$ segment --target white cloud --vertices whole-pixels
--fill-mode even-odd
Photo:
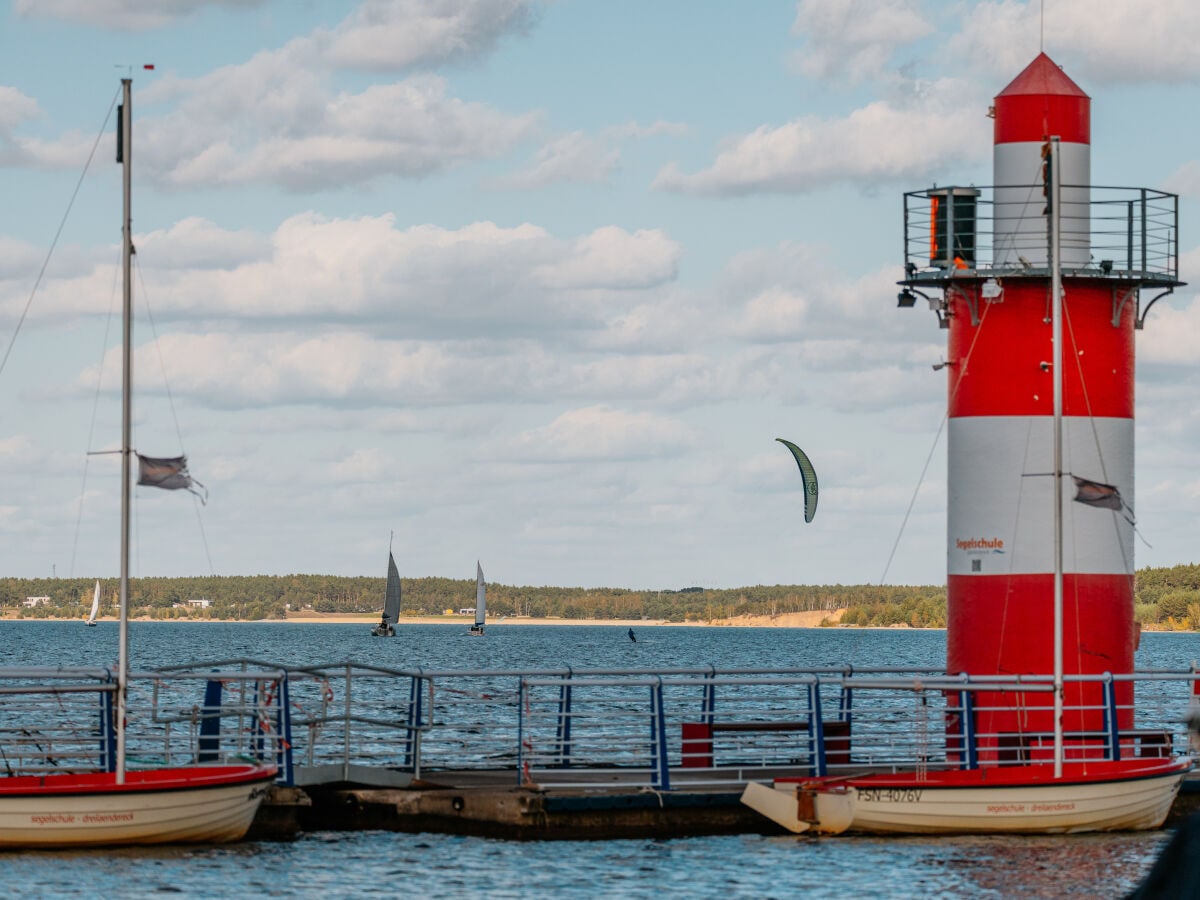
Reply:
[[[473,59],[489,52],[504,35],[526,32],[534,22],[540,4],[529,0],[365,0],[355,11],[335,27],[330,35],[326,58],[332,64],[340,67],[382,71],[393,71],[419,65],[432,65],[454,60]]]
[[[1092,0],[1059,0],[1044,5],[1044,30],[1040,18],[1042,8],[1038,3],[1013,0],[995,0],[967,5],[961,32],[950,40],[949,48],[954,54],[989,72],[1012,77],[1030,62],[1040,45],[1060,64],[1066,63],[1074,79],[1098,84],[1193,81],[1200,76],[1200,57],[1195,50],[1200,33],[1200,6],[1190,0],[1108,0],[1100,7]]]
[[[0,460],[3,460],[6,470],[16,465],[24,466],[39,459],[41,454],[27,435],[14,435],[0,438]]]
[[[245,229],[235,232],[223,230],[210,221],[196,217],[189,217],[178,222],[167,230],[150,232],[137,237],[137,248],[152,269],[230,269],[262,259],[270,254],[271,244],[268,237]]]
[[[563,183],[604,183],[619,166],[624,142],[661,136],[680,137],[688,132],[683,124],[659,121],[648,125],[630,122],[606,128],[598,135],[590,136],[581,131],[556,136],[539,148],[528,166],[495,180],[496,187],[514,189],[538,188]]]
[[[673,286],[671,290],[660,290],[650,293],[643,302],[637,303],[625,311],[619,311],[609,319],[604,330],[585,336],[585,344],[592,349],[613,352],[673,352],[679,347],[679,334],[690,334],[695,339],[711,334],[714,317],[708,308],[711,303],[705,296],[693,291],[682,291]]]
[[[1196,365],[1197,348],[1200,344],[1200,298],[1193,295],[1184,307],[1165,298],[1154,306],[1147,317],[1145,329],[1139,333],[1139,362],[1144,365],[1157,364],[1175,367],[1192,367]],[[1200,253],[1194,253],[1190,255],[1200,264]]]
[[[1164,181],[1163,190],[1182,195],[1194,197],[1200,196],[1200,161],[1193,160],[1183,164]]]
[[[809,298],[804,294],[778,286],[771,286],[752,297],[746,305],[744,314],[738,332],[751,340],[763,341],[794,340],[802,336],[811,305]]]
[[[15,297],[23,278],[26,291],[32,285],[38,266],[44,254],[39,255],[38,251],[29,244],[0,235],[0,308],[4,307],[3,298],[8,292],[3,283],[11,278],[15,283],[10,289]]]
[[[328,473],[330,480],[336,483],[362,483],[377,485],[391,476],[398,468],[395,460],[378,448],[362,448],[353,451],[329,466]]]
[[[174,187],[273,183],[292,190],[313,190],[364,182],[385,175],[420,177],[470,159],[490,158],[504,152],[530,133],[538,117],[532,114],[510,116],[485,106],[446,96],[444,79],[421,75],[398,83],[373,85],[356,94],[332,94],[317,73],[302,74],[312,47],[303,41],[275,53],[262,54],[244,65],[226,68],[191,82],[164,84],[158,96],[179,95],[179,106],[164,118],[145,118],[138,124],[144,172],[150,178]]]
[[[506,228],[482,221],[451,230],[429,225],[397,230],[393,215],[336,220],[307,212],[288,218],[269,236],[248,230],[226,231],[200,218],[185,219],[168,229],[134,236],[156,318],[165,322],[181,318],[264,323],[294,318],[377,326],[381,331],[410,337],[518,335],[604,328],[676,279],[681,251],[679,244],[658,230],[630,232],[610,225],[568,241],[529,224]],[[98,259],[64,273],[61,263],[45,286],[35,316],[43,321],[96,314],[95,298],[111,295],[113,281],[112,254],[101,250]],[[12,270],[12,284],[0,283],[0,309],[19,309],[24,302],[32,251],[22,244],[0,243],[0,273]]]
[[[241,8],[250,9],[264,5],[265,0],[15,0],[13,10],[18,16],[30,18],[38,17],[80,22],[114,30],[143,31],[162,27],[173,23],[207,7],[218,7],[231,10]]]
[[[34,117],[38,112],[38,103],[11,86],[0,85],[0,138],[4,137],[4,133],[16,125]]]
[[[881,75],[896,48],[925,36],[933,31],[933,25],[922,16],[919,3],[912,0],[800,0],[791,33],[805,39],[804,47],[792,56],[794,65],[803,74],[821,79],[846,78],[852,83]]]
[[[785,240],[774,247],[763,247],[741,253],[731,260],[723,279],[721,305],[728,317],[718,326],[758,343],[857,338],[875,327],[881,312],[894,311],[898,266],[887,266],[865,274],[849,273],[834,262],[838,255],[829,247]],[[914,314],[901,313],[888,332],[896,340],[912,340],[933,325],[932,318],[922,319]]]
[[[13,135],[13,129],[36,116],[39,111],[37,102],[16,89],[5,85],[0,85],[0,165],[13,165],[22,162],[26,153],[25,142]]]
[[[778,127],[761,126],[752,133],[731,139],[709,168],[694,174],[686,174],[673,162],[660,171],[654,185],[664,190],[701,194],[746,194],[764,192],[809,192],[843,182],[876,184],[900,179],[919,180],[940,176],[953,164],[983,159],[990,145],[988,129],[980,126],[980,109],[985,108],[965,97],[963,84],[943,80],[927,87],[922,93],[901,104],[883,100],[873,102],[840,119],[802,118]]]
[[[525,432],[497,450],[501,456],[515,455],[523,459],[566,461],[602,460],[613,461],[680,455],[686,443],[695,439],[692,429],[678,420],[656,414],[632,412],[599,405],[565,412],[547,425]]]
[[[523,169],[499,179],[497,183],[500,187],[520,189],[540,187],[563,183],[588,183],[603,182],[616,168],[620,159],[620,150],[604,139],[587,137],[580,130],[553,139],[538,150],[531,164]]]
[[[295,191],[326,190],[387,176],[422,177],[466,161],[497,157],[528,136],[539,119],[535,112],[513,115],[447,95],[445,79],[421,73],[399,82],[373,84],[356,93],[333,87],[338,68],[403,69],[486,53],[503,33],[525,30],[533,22],[536,5],[528,0],[368,0],[337,26],[294,38],[278,49],[263,50],[245,62],[223,67],[193,79],[159,73],[139,95],[139,105],[171,104],[168,114],[142,114],[136,124],[140,177],[175,188],[273,184]],[[84,135],[70,134],[54,139],[27,139],[16,144],[29,164],[46,167],[77,167],[90,146]],[[148,21],[201,7],[200,0],[177,7],[105,0],[87,14],[128,24],[141,15]],[[30,113],[12,97],[0,92],[0,153],[4,153],[4,122]],[[87,4],[56,0],[55,14],[67,17],[84,16]]]
[[[565,258],[541,267],[536,273],[537,280],[552,289],[646,289],[672,280],[678,275],[678,265],[682,247],[660,230],[643,230],[631,233],[615,226],[605,226],[575,241],[569,253]]]

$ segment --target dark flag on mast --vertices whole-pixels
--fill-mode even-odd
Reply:
[[[150,486],[170,490],[185,489],[201,499],[202,504],[207,502],[207,492],[203,485],[191,477],[187,467],[187,456],[172,458],[154,458],[145,456],[137,454],[139,469],[138,485]]]
[[[1076,476],[1072,476],[1076,486],[1077,490],[1074,500],[1083,504],[1095,507],[1120,511],[1124,508],[1124,503],[1118,490],[1115,486],[1100,483],[1081,478]]]

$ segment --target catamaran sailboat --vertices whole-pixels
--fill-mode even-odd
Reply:
[[[170,766],[136,770],[127,768],[126,751],[127,694],[129,676],[128,601],[129,593],[132,407],[131,174],[131,78],[122,79],[122,102],[119,119],[118,159],[123,165],[123,349],[121,469],[122,473],[119,611],[119,654],[114,706],[115,764],[110,771],[23,775],[0,779],[0,847],[65,848],[131,844],[218,842],[239,840],[245,835],[268,788],[276,776],[276,766],[266,764],[202,765]]]

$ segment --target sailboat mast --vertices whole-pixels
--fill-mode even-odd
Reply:
[[[119,649],[116,722],[116,780],[119,785],[125,781],[125,729],[128,673],[128,590],[129,586],[132,413],[132,301],[131,160],[132,156],[131,101],[132,78],[123,78],[122,83],[122,104],[120,110],[120,159],[123,171],[122,256],[123,296],[122,371],[121,514],[119,611]]]
[[[1064,686],[1063,633],[1063,508],[1062,478],[1063,367],[1064,363],[1063,340],[1062,280],[1060,263],[1061,239],[1061,181],[1059,161],[1060,137],[1054,136],[1048,139],[1049,169],[1050,244],[1049,249],[1051,276],[1053,408],[1054,580],[1053,584],[1054,658],[1054,776],[1062,777],[1063,759],[1063,724]]]

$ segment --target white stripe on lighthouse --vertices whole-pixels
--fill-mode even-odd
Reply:
[[[1052,418],[1043,416],[969,416],[950,419],[948,433],[948,574],[988,576],[1053,572]],[[1133,528],[1121,513],[1071,502],[1075,494],[1074,481],[1064,478],[1064,564],[1068,573],[1132,575],[1134,563]],[[1079,477],[1116,486],[1126,504],[1134,509],[1134,423],[1133,419],[1068,417],[1063,420],[1064,470]],[[1104,469],[1096,445],[1097,437],[1103,450]]]
[[[1045,213],[1047,199],[1042,190],[1042,142],[1015,142],[997,144],[994,148],[994,172],[995,194],[994,263],[1001,266],[1023,266],[1022,258],[1034,268],[1048,267],[1048,218]],[[1090,262],[1090,144],[1062,142],[1060,146],[1062,193],[1062,266],[1067,269],[1084,267]]]

